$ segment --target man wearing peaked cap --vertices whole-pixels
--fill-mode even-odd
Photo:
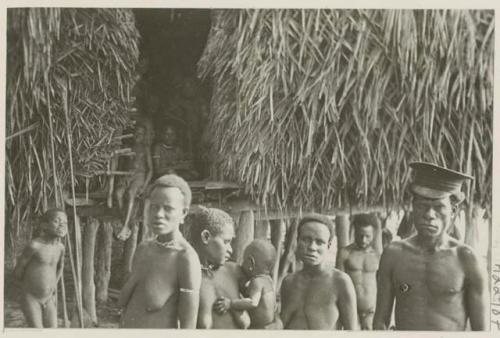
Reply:
[[[471,330],[484,330],[488,329],[487,310],[487,283],[484,269],[478,257],[471,248],[450,237],[447,232],[458,209],[458,205],[464,200],[465,196],[461,189],[464,182],[474,177],[433,164],[421,162],[410,163],[415,175],[410,187],[413,197],[413,218],[416,234],[404,240],[392,242],[382,255],[378,275],[378,285],[377,304],[374,322],[374,329],[385,329],[389,326],[394,300],[396,304],[395,315],[396,329],[401,330],[435,330],[458,331],[465,330],[469,320]]]

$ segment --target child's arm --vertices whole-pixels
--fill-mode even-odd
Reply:
[[[216,305],[216,309],[221,312],[223,312],[226,310],[249,310],[257,308],[260,301],[262,295],[263,285],[258,277],[252,280],[248,288],[248,297],[244,298],[236,299],[230,299],[222,297],[217,301]]]
[[[25,248],[22,253],[19,257],[17,261],[17,263],[14,270],[14,276],[21,281],[24,275],[25,269],[33,257],[35,253],[36,252],[32,241]]]
[[[179,279],[179,307],[178,313],[180,328],[196,328],[199,305],[200,290],[201,284],[201,267],[199,259],[196,253],[192,250],[186,250],[180,257],[179,268],[180,266]]]
[[[57,266],[57,272],[56,277],[57,275],[57,281],[58,281],[62,278],[64,266],[65,252],[65,248],[63,244],[61,242],[61,248],[60,257]]]

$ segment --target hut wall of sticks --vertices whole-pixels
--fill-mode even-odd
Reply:
[[[465,240],[472,244],[491,229],[494,11],[432,10],[235,9],[220,10],[31,8],[8,10],[6,148],[6,212],[5,229],[6,265],[11,266],[24,242],[31,237],[38,215],[52,206],[62,207],[70,200],[72,225],[66,243],[70,249],[71,290],[81,320],[87,314],[91,322],[98,320],[91,299],[107,300],[110,275],[110,251],[113,216],[104,207],[104,221],[89,217],[81,229],[76,207],[79,197],[108,189],[109,155],[121,147],[121,138],[138,120],[150,127],[150,135],[161,133],[164,123],[173,124],[186,139],[183,150],[194,153],[195,168],[205,190],[220,191],[215,203],[236,218],[235,259],[239,259],[245,245],[254,238],[270,238],[281,254],[273,276],[276,283],[295,266],[294,245],[297,218],[304,212],[316,211],[336,218],[338,246],[350,241],[348,216],[357,212],[374,211],[391,216],[408,208],[410,172],[408,165],[413,160],[427,161],[472,174],[476,179],[466,187],[468,199],[464,208]],[[104,252],[81,248],[82,241],[96,239]],[[135,228],[128,250],[129,257],[144,233]],[[108,274],[102,279],[92,280],[94,269]],[[235,182],[234,186],[212,182]]]

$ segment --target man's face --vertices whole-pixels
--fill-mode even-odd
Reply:
[[[207,251],[209,263],[214,265],[219,266],[223,265],[226,261],[230,259],[232,252],[231,242],[235,235],[234,228],[232,224],[226,224],[222,229],[221,233],[214,235],[210,235],[207,245]]]
[[[67,232],[67,215],[62,212],[58,212],[53,215],[53,216],[50,220],[50,221],[45,224],[44,228],[45,232],[52,236],[59,237],[61,238],[65,236]]]
[[[451,223],[453,209],[449,197],[438,199],[429,199],[418,196],[415,196],[413,200],[413,214],[415,227],[419,235],[427,237],[438,237],[444,233]]]
[[[172,127],[168,126],[165,131],[163,135],[163,140],[166,145],[172,145],[175,143],[176,137],[176,133],[174,129]]]
[[[299,230],[297,242],[297,254],[299,259],[303,261],[304,265],[318,265],[322,263],[328,250],[329,244],[330,233],[327,226],[319,222],[311,221],[303,224]]]
[[[187,213],[187,209],[184,204],[184,197],[181,191],[175,187],[157,187],[152,192],[150,196],[149,218],[151,230],[157,235],[161,235],[168,234],[178,229],[180,224],[182,224]]]
[[[364,249],[368,248],[372,244],[374,236],[374,230],[373,226],[369,225],[365,226],[356,227],[354,237],[355,235],[355,242],[358,247],[362,249]]]

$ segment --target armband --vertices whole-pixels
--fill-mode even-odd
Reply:
[[[190,289],[182,288],[178,289],[181,291],[179,292],[190,293],[188,294],[193,294],[197,293],[197,291]]]

